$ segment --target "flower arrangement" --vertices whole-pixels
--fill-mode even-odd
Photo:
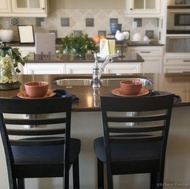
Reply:
[[[23,66],[28,59],[28,55],[24,57],[21,56],[21,53],[20,53],[18,48],[3,47],[1,48],[0,49],[1,50],[0,57],[0,84],[10,84],[18,82],[17,77],[17,73],[20,73],[20,71],[18,67],[18,66],[20,62]]]
[[[82,34],[78,36],[74,36],[74,35],[72,32],[69,36],[68,34],[65,38],[62,38],[62,46],[60,50],[61,53],[69,54],[73,54],[77,57],[80,58],[84,58],[86,53],[89,51],[93,52],[97,52],[98,50],[98,48],[92,38],[89,38],[87,34]]]
[[[16,74],[13,73],[14,68],[13,65],[12,60],[10,56],[6,55],[5,57],[0,56],[0,64],[1,72],[0,83],[13,83],[17,82],[17,79]]]
[[[20,54],[19,48],[12,48],[12,54],[14,62],[13,65],[14,63],[14,67],[17,73],[20,73],[20,71],[18,67],[19,63],[24,66],[25,64],[28,60],[29,55],[22,57],[21,52]]]

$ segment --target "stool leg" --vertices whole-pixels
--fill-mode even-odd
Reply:
[[[98,189],[104,189],[104,168],[103,165],[104,167],[103,162],[101,162],[97,157],[97,161],[98,173]]]
[[[163,189],[163,180],[158,177],[161,176],[157,173],[151,173],[150,176],[150,188],[153,189]]]
[[[80,189],[79,173],[79,160],[77,157],[77,159],[73,164],[73,179],[74,189]]]
[[[18,189],[25,189],[24,178],[17,178]]]

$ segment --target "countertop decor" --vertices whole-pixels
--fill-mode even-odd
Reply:
[[[97,47],[95,42],[91,39],[93,38],[89,38],[87,34],[82,34],[78,36],[75,36],[72,32],[71,34],[62,39],[61,44],[63,45],[60,48],[60,53],[70,54],[74,54],[77,58],[84,58],[86,53],[89,51],[92,52],[96,52],[98,51],[98,47]]]
[[[14,89],[19,87],[19,82],[17,77],[17,73],[21,72],[20,71],[18,67],[18,65],[20,62],[23,66],[27,60],[28,56],[22,57],[20,52],[18,48],[14,48],[7,46],[5,45],[7,44],[3,44],[0,48],[0,90],[5,90]]]
[[[35,54],[34,58],[30,58],[26,63],[45,63],[43,64],[49,63],[53,63],[51,62],[58,63],[94,63],[95,60],[93,54],[88,54],[90,55],[80,58],[78,58],[74,56],[66,54],[59,54],[55,56],[54,55],[50,56],[50,58],[46,60],[43,59],[40,54]],[[121,57],[121,56],[114,58],[114,62],[112,63],[116,63],[120,62],[125,63],[130,63],[134,62],[135,63],[139,62],[140,63],[144,62],[144,59],[137,53],[128,53]],[[105,60],[100,58],[99,61],[99,62],[103,62]]]

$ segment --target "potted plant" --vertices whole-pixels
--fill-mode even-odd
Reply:
[[[0,49],[0,89],[11,89],[16,87],[19,82],[18,83],[17,73],[20,73],[19,67],[19,63],[23,65],[24,65],[28,58],[28,56],[24,56],[23,58],[18,48],[13,48],[6,46],[2,46]]]
[[[84,58],[86,53],[89,51],[93,52],[97,52],[98,50],[98,48],[92,38],[89,38],[87,34],[82,34],[78,36],[74,36],[74,35],[72,32],[69,36],[68,34],[65,38],[62,38],[62,46],[60,50],[62,53],[69,54],[73,54],[78,58]]]

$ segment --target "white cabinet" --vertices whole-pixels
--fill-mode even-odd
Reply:
[[[93,72],[93,67],[94,63],[26,63],[24,67],[22,68],[20,68],[24,74],[92,74]],[[140,73],[141,71],[141,67],[142,63],[120,63],[116,62],[118,63],[111,63],[107,65],[103,73]]]
[[[91,63],[67,63],[65,64],[66,66],[66,73],[69,74],[92,74],[93,70],[93,65],[95,64]]]
[[[5,13],[6,14],[10,13],[11,11],[11,1],[9,0],[1,0],[0,5],[0,15]]]
[[[111,63],[113,64],[108,64],[105,69],[105,72],[103,73],[117,73],[115,74],[120,73],[140,73],[141,71],[141,65],[144,63]]]
[[[107,65],[103,73],[136,73],[140,73],[141,71],[141,63],[123,63],[117,62],[115,63],[111,63]],[[67,64],[66,65],[66,73],[69,74],[92,74],[93,72],[93,63],[69,63]],[[101,63],[100,64],[101,66]]]
[[[12,9],[13,13],[15,13],[19,15],[23,15],[21,14],[27,15],[25,14],[29,15],[33,15],[34,17],[47,16],[47,1],[45,0],[12,0]]]
[[[48,4],[47,0],[7,0],[3,0],[3,3],[1,3],[0,8],[0,16],[6,16],[11,17],[9,16],[26,17],[47,17]],[[4,10],[1,10],[2,9]]]
[[[126,0],[127,12],[127,16],[132,17],[137,17],[135,16],[142,17],[159,17],[160,15],[161,10],[160,9],[162,0]]]
[[[141,72],[144,73],[162,73],[162,69],[163,55],[163,46],[138,46],[140,47],[134,46],[136,47],[128,47],[128,52],[133,53],[138,53],[144,60],[143,64],[142,62],[142,67]]]
[[[61,63],[26,63],[24,67],[24,74],[64,74],[65,72],[65,65]]]
[[[183,54],[179,53],[166,53],[165,56],[164,60],[164,64],[163,69],[164,73],[181,73],[190,72],[190,55],[186,53]]]

